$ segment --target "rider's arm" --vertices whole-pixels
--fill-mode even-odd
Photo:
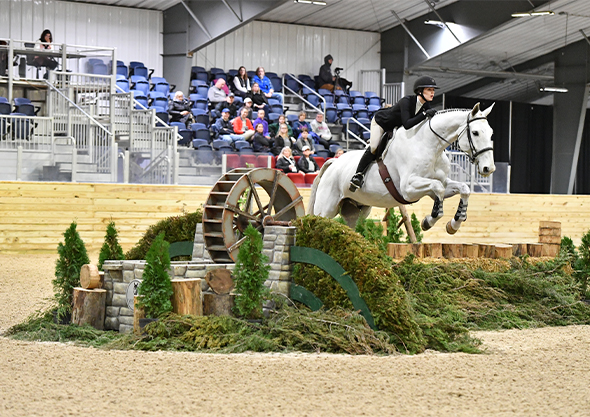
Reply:
[[[424,120],[426,117],[425,112],[421,111],[412,118],[413,113],[412,104],[409,99],[402,99],[399,103],[401,114],[401,119],[403,127],[407,130],[415,126]]]

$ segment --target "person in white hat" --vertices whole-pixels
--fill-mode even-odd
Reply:
[[[311,155],[311,150],[309,146],[303,146],[302,151],[304,155],[298,159],[297,164],[300,172],[306,173],[313,173],[319,171],[319,167],[317,163]]]

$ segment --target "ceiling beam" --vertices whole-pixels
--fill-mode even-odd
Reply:
[[[553,75],[546,75],[505,71],[495,71],[471,69],[453,68],[438,66],[419,65],[411,69],[409,72],[422,71],[459,74],[464,75],[470,75],[482,77],[509,79],[522,79],[538,81],[553,81]]]

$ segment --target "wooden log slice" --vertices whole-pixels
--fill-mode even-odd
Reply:
[[[100,288],[102,287],[101,276],[97,266],[92,264],[86,264],[81,267],[80,272],[80,281],[81,287],[87,289]],[[104,281],[104,276],[102,278]]]
[[[524,255],[528,253],[527,244],[525,243],[519,243],[517,244],[512,244],[512,252],[513,256],[520,256]]]
[[[449,259],[458,258],[462,258],[463,256],[463,244],[459,243],[443,243],[442,246],[442,251],[443,257]]]
[[[501,258],[507,259],[512,257],[512,245],[501,244],[498,244],[494,245],[494,258],[497,259],[503,259]]]
[[[544,235],[540,235],[539,238],[539,243],[550,244],[559,244],[561,243],[561,239],[560,235],[558,236]]]
[[[422,243],[414,243],[410,245],[411,253],[417,257],[422,258],[423,258],[424,254],[424,250],[423,245]]]
[[[224,315],[229,316],[233,316],[232,309],[234,305],[234,301],[235,295],[231,294],[218,294],[206,292],[203,295],[203,315],[211,315],[220,316]]]
[[[561,237],[561,229],[549,228],[539,228],[539,236],[557,236]]]
[[[73,291],[73,306],[71,323],[81,325],[88,324],[99,330],[104,330],[105,315],[106,309],[106,299],[107,291],[103,289],[88,289],[77,287]]]
[[[542,252],[543,244],[537,243],[531,243],[527,244],[527,249],[529,256],[534,257],[540,257],[542,256]]]
[[[201,278],[195,278],[193,279],[177,279],[171,280],[173,289],[173,295],[172,300],[173,312],[180,315],[188,315],[203,316],[203,304],[201,294]]]
[[[463,257],[468,258],[477,258],[479,255],[479,245],[475,244],[464,244],[463,247]]]
[[[388,246],[388,255],[392,257],[394,259],[403,259],[410,251],[410,244],[404,243],[389,243]]]
[[[478,244],[478,256],[482,258],[493,258],[494,256],[494,245],[488,244]]]
[[[205,276],[205,279],[211,290],[217,294],[229,294],[234,287],[234,283],[229,269],[220,268],[208,271]]]
[[[560,246],[561,245],[555,244],[544,243],[542,246],[542,256],[547,257],[555,257],[559,254]]]
[[[424,248],[424,257],[441,258],[443,257],[442,250],[442,244],[440,243],[425,243],[427,244],[423,244]]]
[[[539,227],[542,228],[548,228],[557,229],[561,229],[561,222],[553,221],[540,221],[539,223]]]

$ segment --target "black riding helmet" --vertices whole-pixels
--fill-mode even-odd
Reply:
[[[432,77],[428,76],[421,76],[415,81],[413,90],[415,94],[419,95],[423,98],[424,98],[422,93],[424,88],[433,88],[437,89],[439,88],[436,84],[436,82]]]

